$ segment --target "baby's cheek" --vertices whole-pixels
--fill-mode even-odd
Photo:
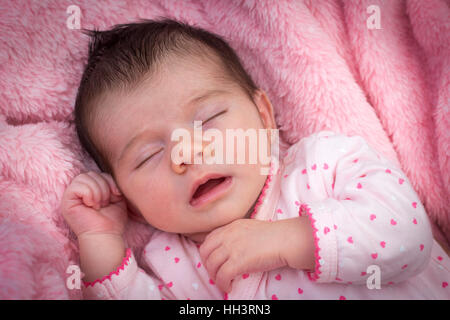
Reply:
[[[151,224],[160,229],[165,230],[170,229],[172,224],[173,216],[173,212],[175,212],[176,203],[177,199],[174,199],[171,192],[165,188],[165,184],[160,184],[157,186],[145,188],[147,189],[141,193],[141,199],[140,203],[143,205],[142,211],[146,218]]]

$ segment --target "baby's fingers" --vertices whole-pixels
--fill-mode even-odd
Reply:
[[[111,191],[115,194],[119,196],[119,195],[123,195],[122,194],[117,186],[117,185],[111,175],[102,172],[101,174],[104,178],[108,184]]]
[[[78,185],[83,184],[88,185],[90,192],[83,197],[83,203],[88,206],[92,207],[96,209],[100,209],[100,205],[102,200],[102,193],[100,185],[95,181],[97,180],[87,173],[84,173],[79,175],[73,183],[73,188],[77,188]]]
[[[102,207],[109,205],[110,199],[110,190],[108,182],[105,179],[101,173],[91,171],[86,173],[95,181],[95,182],[100,192],[100,196],[101,196],[99,200],[98,205]]]
[[[96,204],[94,190],[92,186],[91,186],[87,183],[79,181],[77,181],[71,185],[71,195],[72,193],[71,199],[68,200],[72,202],[74,200],[78,201],[77,202],[81,200],[81,201],[85,206],[92,207]]]
[[[208,260],[210,254],[222,244],[222,237],[221,237],[219,232],[217,231],[222,228],[218,228],[209,233],[202,244],[199,249],[200,256],[204,263]]]
[[[211,279],[215,281],[217,280],[216,278],[217,272],[219,269],[228,258],[229,256],[227,252],[223,247],[220,247],[216,249],[208,256],[208,258],[204,263],[204,265]]]
[[[227,260],[220,268],[217,273],[216,281],[216,285],[223,291],[228,293],[231,291],[232,287],[232,280],[238,275],[237,270],[237,268],[232,264],[230,260]]]
[[[116,203],[123,200],[123,198],[122,194],[118,188],[114,180],[111,175],[102,172],[101,174],[104,180],[105,180],[109,187],[110,193],[110,200],[109,198],[110,203]]]

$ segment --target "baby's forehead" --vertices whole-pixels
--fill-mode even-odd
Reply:
[[[162,105],[166,108],[173,106],[179,107],[188,101],[212,92],[224,91],[235,94],[239,91],[244,91],[237,82],[226,71],[220,63],[219,58],[204,59],[200,57],[185,56],[181,57],[173,56],[161,63],[157,69],[151,71],[140,79],[133,85],[128,87],[124,86],[119,88],[119,90],[113,90],[106,92],[101,100],[103,114],[100,118],[111,121],[115,118],[119,117],[118,121],[122,122],[122,118],[136,118],[131,116],[137,110],[139,105],[151,106],[155,105],[158,106]],[[121,107],[118,109],[113,106]],[[146,107],[145,110],[150,111]]]
[[[137,104],[143,101],[147,104],[151,105],[153,103],[165,104],[167,107],[175,102],[182,104],[189,100],[205,95],[211,95],[220,91],[234,93],[242,89],[237,82],[222,68],[210,65],[189,65],[167,68],[160,72],[154,73],[147,77],[142,79],[132,90],[118,91],[115,97],[111,97],[113,101],[118,99],[127,104]],[[125,111],[132,112],[132,108],[125,108]]]
[[[187,75],[191,76],[191,80],[202,80],[206,82],[205,85],[227,86],[236,84],[236,79],[234,79],[224,62],[215,52],[210,51],[199,55],[186,54],[180,55],[172,54],[165,58],[163,62],[161,62],[151,80],[155,83],[165,77],[168,79],[184,79]],[[183,85],[188,86],[192,84],[186,81]]]

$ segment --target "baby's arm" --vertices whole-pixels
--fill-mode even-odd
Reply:
[[[163,285],[161,281],[155,277],[150,276],[142,269],[138,266],[133,253],[130,248],[127,248],[120,264],[110,273],[91,282],[83,281],[83,285],[82,289],[84,299],[105,299],[128,300],[158,300],[162,299],[162,289]]]
[[[156,290],[147,290],[158,281],[152,278],[139,269],[130,250],[125,250],[125,244],[122,236],[127,222],[127,207],[111,176],[104,173],[88,172],[76,177],[66,189],[62,199],[61,208],[62,214],[72,231],[76,234],[79,244],[81,269],[84,274],[83,280],[84,284],[83,290],[84,298],[93,299],[160,299],[162,295]]]
[[[379,266],[381,273],[381,281],[385,283],[398,282],[417,274],[425,268],[431,252],[432,240],[431,228],[425,211],[417,195],[404,174],[392,164],[375,153],[361,137],[349,137],[324,131],[302,140],[293,149],[295,159],[290,177],[294,182],[288,192],[294,192],[293,196],[301,194],[309,194],[303,203],[299,203],[299,215],[309,217],[314,230],[315,248],[315,271],[308,274],[312,279],[321,282],[338,282],[365,283],[367,276],[367,268],[372,265]]]

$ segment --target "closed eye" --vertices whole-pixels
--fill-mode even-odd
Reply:
[[[159,153],[162,149],[160,149],[160,150],[156,152],[150,156],[144,159],[135,169],[135,170],[138,169],[145,163],[149,160],[155,155]],[[229,110],[226,109],[216,114],[204,121],[203,120],[203,124],[225,113]]]
[[[163,150],[164,149],[160,149],[160,150],[154,153],[148,157],[143,160],[135,169],[139,169],[143,164],[149,160],[155,155],[159,153],[159,152]]]
[[[218,113],[204,121],[203,120],[203,124],[223,114],[227,112],[227,109],[224,110]]]

